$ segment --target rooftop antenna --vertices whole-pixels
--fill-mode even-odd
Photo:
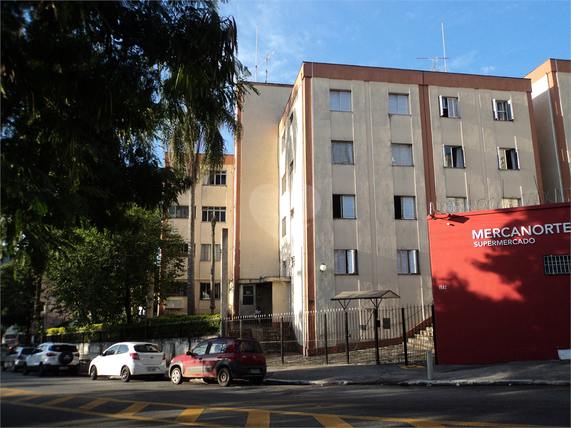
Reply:
[[[256,37],[256,54],[255,59],[256,63],[255,68],[255,82],[259,81],[258,80],[258,67],[264,63],[265,61],[266,63],[266,76],[265,83],[267,83],[268,71],[268,66],[269,58],[274,55],[276,51],[275,51],[268,55],[266,57],[262,62],[258,64],[258,30],[259,26],[257,26]]]
[[[432,61],[432,71],[440,72],[439,71],[439,60],[444,60],[444,72],[448,72],[446,60],[450,58],[446,57],[445,47],[444,32],[443,22],[441,22],[442,34],[443,44],[444,56],[442,57],[417,57],[417,59],[427,59]]]

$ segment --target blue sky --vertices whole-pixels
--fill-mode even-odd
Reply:
[[[571,4],[570,0],[552,1],[504,1],[444,1],[326,0],[293,1],[287,0],[231,0],[220,4],[220,15],[235,17],[238,29],[239,60],[250,70],[254,81],[256,58],[256,30],[258,26],[258,65],[275,50],[267,65],[267,82],[293,84],[303,61],[422,70],[432,70],[433,62],[418,57],[443,57],[442,22],[444,26],[447,66],[449,72],[512,77],[522,77],[550,58],[571,59]],[[266,82],[266,62],[258,67],[258,82]],[[444,60],[439,60],[439,70],[444,71]]]

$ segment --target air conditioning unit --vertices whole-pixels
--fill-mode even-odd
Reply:
[[[165,308],[170,309],[181,309],[183,306],[183,300],[181,299],[170,299],[165,301]]]

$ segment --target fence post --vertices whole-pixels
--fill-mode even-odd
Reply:
[[[345,328],[346,356],[346,363],[348,364],[350,363],[349,348],[349,336],[348,319],[348,315],[347,311],[344,311],[345,324]]]
[[[240,332],[239,337],[240,338],[242,338],[242,321],[244,320],[240,319],[239,324],[239,331],[240,329],[239,334]]]
[[[402,319],[403,339],[404,348],[405,366],[408,366],[407,342],[406,322],[405,317],[405,307],[401,308]]]
[[[379,347],[378,326],[378,309],[374,307],[374,337],[375,341],[376,361],[376,365],[380,365]]]
[[[283,317],[280,317],[280,336],[281,344],[280,348],[281,356],[281,363],[284,364],[284,334]]]
[[[324,338],[325,358],[325,364],[328,364],[328,340],[327,319],[327,315],[328,314],[324,313]]]
[[[438,366],[438,355],[437,348],[436,335],[436,331],[435,314],[434,303],[431,304],[432,317],[433,337],[434,357],[434,364]]]

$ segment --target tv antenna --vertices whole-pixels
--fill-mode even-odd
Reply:
[[[448,72],[446,60],[450,58],[446,57],[445,43],[444,32],[443,22],[441,22],[442,34],[443,48],[443,52],[444,56],[442,57],[419,57],[416,59],[427,59],[432,61],[432,71],[440,72],[439,65],[439,60],[444,60],[444,72]]]
[[[265,63],[266,63],[266,74],[265,83],[267,83],[268,72],[268,68],[269,58],[274,55],[276,51],[275,51],[268,55],[266,57],[262,62],[258,64],[258,27],[257,25],[256,38],[256,53],[255,78],[255,82],[259,81],[258,80],[258,67]]]

